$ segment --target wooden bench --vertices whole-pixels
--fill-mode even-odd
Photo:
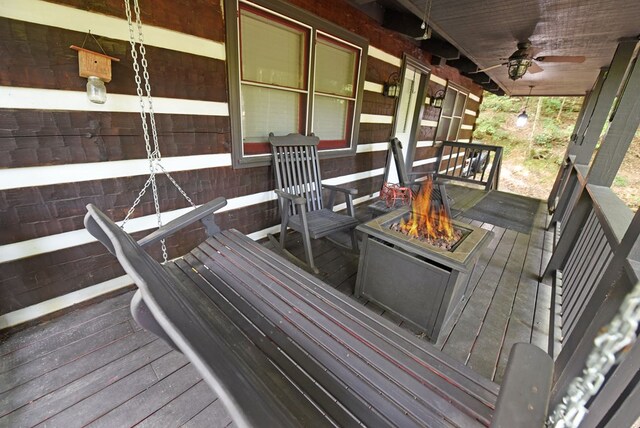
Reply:
[[[139,288],[132,303],[132,312],[142,326],[165,338],[187,356],[223,402],[238,425],[274,427],[297,426],[448,426],[541,426],[544,420],[551,383],[552,361],[548,355],[532,345],[518,344],[513,349],[502,389],[446,355],[391,323],[235,230],[219,231],[212,221],[212,212],[227,203],[219,198],[169,223],[137,243],[94,206],[88,205],[85,226],[114,254]],[[207,220],[210,237],[184,257],[162,265],[151,258],[142,247],[165,237],[197,219]]]

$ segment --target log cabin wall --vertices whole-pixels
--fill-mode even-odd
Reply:
[[[85,204],[94,203],[115,219],[123,219],[147,178],[148,170],[132,68],[124,8],[121,0],[82,1],[75,0],[0,2],[0,132],[0,316],[47,301],[49,311],[123,287],[130,283],[115,259],[83,229]],[[224,37],[224,19],[220,0],[157,0],[141,3],[148,62],[163,163],[197,205],[223,195],[230,203],[217,218],[222,227],[238,229],[258,239],[279,223],[271,167],[232,169]],[[396,100],[382,96],[382,86],[390,74],[400,69],[404,52],[429,65],[430,57],[410,40],[388,30],[341,0],[311,1],[296,0],[291,3],[370,39],[357,154],[321,162],[323,179],[358,188],[361,202],[377,195],[380,188]],[[81,45],[89,28],[109,55],[121,59],[113,65],[113,80],[107,84],[108,100],[105,105],[90,104],[85,94],[86,79],[78,76],[77,53],[68,46]],[[423,168],[433,167],[436,151],[432,143],[439,111],[426,105],[415,160]],[[433,67],[429,93],[451,80],[479,96],[482,90],[449,66]],[[176,215],[188,205],[177,190],[159,177],[161,211]],[[205,237],[202,228],[194,227],[168,241],[169,257],[179,256]],[[137,210],[131,227],[138,233],[155,227],[154,205],[148,194]],[[464,123],[472,127],[464,138],[470,140],[480,98],[470,106]],[[98,51],[89,37],[86,47]]]

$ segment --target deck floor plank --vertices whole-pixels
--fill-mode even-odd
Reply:
[[[220,400],[215,400],[202,411],[181,426],[184,428],[198,428],[202,427],[217,428],[223,428],[232,425],[232,421],[231,418]]]
[[[192,387],[139,423],[136,427],[143,428],[170,427],[177,427],[187,423],[204,410],[210,405],[215,402],[217,398],[212,392],[209,386],[202,379]]]
[[[2,357],[21,348],[26,347],[45,339],[61,334],[70,329],[74,329],[87,322],[118,309],[129,306],[130,300],[130,294],[124,293],[117,296],[95,304],[77,309],[60,317],[52,319],[19,331],[12,333],[8,336],[0,333],[0,356]]]
[[[6,421],[8,426],[32,426],[49,418],[92,395],[119,379],[137,370],[151,361],[160,357],[169,351],[168,345],[154,338],[150,333],[139,332],[119,341],[108,350],[89,355],[73,363],[51,372],[35,380],[8,392],[8,400],[2,402],[2,417],[0,417],[0,425]],[[11,412],[4,414],[7,409]]]
[[[489,307],[486,312],[486,316],[481,325],[480,331],[470,354],[468,364],[475,371],[490,379],[494,378],[509,319],[513,310],[513,306],[523,268],[530,235],[518,233],[513,247],[494,293]]]
[[[134,333],[130,323],[126,321],[105,329],[94,334],[88,335],[84,338],[68,345],[63,346],[48,354],[41,357],[18,366],[13,369],[0,374],[0,393],[6,392],[41,376],[55,369],[66,365],[86,355],[103,348],[107,347],[112,343],[121,338],[129,334]]]
[[[0,360],[0,373],[7,371],[53,352],[61,347],[82,339],[87,336],[103,330],[116,324],[127,321],[129,317],[128,307],[122,307],[111,312],[92,319],[75,327],[70,328],[57,334],[53,334],[4,355]]]
[[[508,260],[509,255],[514,244],[517,233],[507,229],[502,236],[488,266],[482,274],[472,294],[466,307],[446,342],[443,351],[466,364],[477,336],[478,336],[490,305],[498,283],[501,277]]]
[[[93,427],[113,427],[128,426],[138,423],[142,421],[172,401],[177,397],[190,389],[202,379],[191,364],[186,364],[166,377],[154,383],[143,391],[102,416],[87,426]],[[213,399],[215,395],[210,391],[206,394]]]

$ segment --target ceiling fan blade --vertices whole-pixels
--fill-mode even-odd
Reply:
[[[529,67],[528,66],[527,72],[531,73],[532,74],[538,73],[544,71],[544,69],[535,63],[533,61]]]
[[[534,58],[536,61],[545,62],[574,63],[582,63],[586,60],[585,56],[541,56]]]
[[[497,64],[483,69],[478,70],[474,72],[470,72],[469,74],[472,74],[484,72],[498,68],[507,64],[506,62],[504,63]]]

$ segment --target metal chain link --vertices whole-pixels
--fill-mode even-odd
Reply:
[[[582,375],[575,378],[568,387],[566,394],[550,416],[546,425],[558,428],[577,428],[588,411],[586,407],[587,402],[598,393],[603,384],[610,369],[621,361],[624,355],[637,340],[637,332],[640,321],[640,282],[638,282],[633,289],[625,298],[619,309],[618,313],[604,330],[594,339],[594,347],[588,357]]]
[[[142,87],[142,79],[140,75],[140,68],[136,46],[136,38],[134,32],[133,20],[131,11],[130,0],[124,0],[126,14],[129,31],[132,58],[137,92],[140,108],[140,113],[147,156],[149,163],[149,177],[128,212],[120,227],[124,226],[138,206],[148,187],[151,185],[158,226],[162,227],[162,222],[156,178],[157,169],[164,173],[190,205],[195,208],[195,204],[187,194],[161,164],[161,155],[151,93],[151,87],[143,35],[140,9],[138,0],[134,0],[134,10],[137,30],[138,48],[140,52],[140,61],[142,65],[142,76],[144,80],[144,93]],[[165,262],[169,259],[164,238],[161,242],[163,258]],[[151,127],[151,131],[153,142],[153,150],[152,150],[147,119]],[[149,111],[147,115],[147,104]],[[146,105],[145,102],[145,92],[146,94]]]

